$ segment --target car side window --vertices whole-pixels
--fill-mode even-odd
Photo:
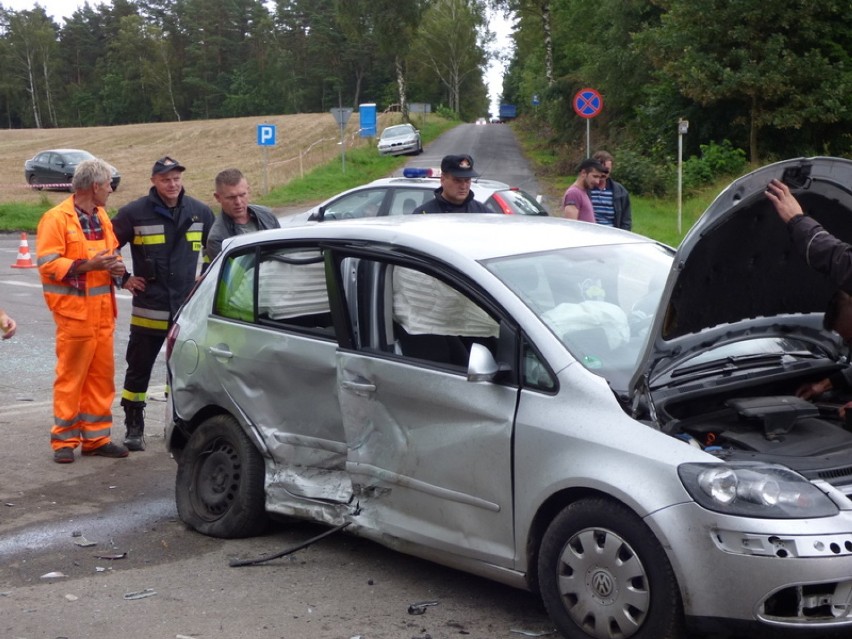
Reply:
[[[428,273],[417,269],[364,259],[360,259],[359,282],[373,293],[367,296],[361,290],[359,301],[359,341],[363,347],[406,358],[430,362],[462,372],[467,370],[471,347],[474,341],[484,345],[497,357],[500,324],[492,315],[466,294]]]
[[[424,189],[395,189],[392,198],[388,211],[388,215],[409,215],[427,199],[431,199],[432,195],[431,191]]]
[[[274,327],[286,328],[332,336],[334,332],[327,294],[323,253],[319,249],[295,248],[275,248],[228,257],[223,265],[217,291],[215,312],[222,316]]]
[[[556,388],[556,382],[549,368],[535,349],[525,340],[523,346],[523,383],[524,387],[547,392],[553,392]]]
[[[365,189],[344,196],[326,206],[323,220],[352,219],[378,216],[386,193],[386,189]]]
[[[245,254],[228,256],[221,270],[215,298],[214,313],[232,319],[250,322],[254,320],[254,308],[255,252]]]

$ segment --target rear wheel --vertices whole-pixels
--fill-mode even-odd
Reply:
[[[538,561],[540,591],[547,611],[561,633],[568,639],[658,639],[682,637],[682,609],[678,588],[669,562],[662,547],[642,520],[621,504],[605,499],[585,499],[569,505],[552,521],[543,538]]]
[[[263,532],[268,520],[265,507],[263,458],[236,421],[228,415],[217,415],[202,423],[191,436],[179,458],[176,482],[176,500],[178,513],[182,521],[203,534],[223,538],[236,538],[252,536]]]
[[[43,187],[42,187],[36,183],[36,179],[34,174],[31,174],[28,178],[28,183],[33,189],[38,190],[42,190]]]

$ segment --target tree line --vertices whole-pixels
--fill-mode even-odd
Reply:
[[[733,147],[745,150],[751,162],[806,155],[849,155],[852,150],[852,11],[847,0],[792,0],[778,5],[761,0],[598,0],[592,3],[575,0],[495,0],[494,4],[517,15],[516,48],[504,80],[504,98],[518,105],[519,112],[535,119],[551,143],[563,143],[578,153],[586,122],[574,114],[572,100],[579,88],[593,87],[604,96],[604,110],[590,123],[599,145],[616,147],[645,158],[671,158],[677,146],[677,121],[682,118],[690,122],[685,142],[688,153],[700,153],[702,146],[727,140]],[[540,96],[536,107],[532,96]]]
[[[670,163],[677,147],[677,121],[689,120],[686,154],[698,155],[707,147],[723,162],[728,148],[745,151],[752,162],[802,155],[849,155],[852,150],[852,15],[847,0],[792,0],[773,10],[764,0],[439,0],[122,0],[84,6],[58,26],[38,4],[23,12],[4,9],[0,0],[0,111],[6,127],[68,127],[323,111],[375,101],[381,111],[394,104],[403,112],[411,102],[428,103],[454,117],[470,121],[489,111],[483,72],[491,55],[506,62],[502,101],[513,103],[541,142],[560,151],[559,173],[571,175],[574,161],[584,153],[586,122],[573,112],[573,97],[580,88],[596,88],[604,97],[604,110],[591,123],[596,147],[610,147],[634,167]],[[486,25],[487,8],[515,16],[514,51],[494,51]],[[649,171],[635,175],[634,184],[654,182]]]
[[[403,110],[412,102],[423,102],[448,109],[459,117],[473,117],[487,111],[487,92],[483,78],[489,36],[485,27],[485,2],[478,0],[193,0],[114,0],[93,5],[88,2],[59,26],[37,2],[30,10],[15,11],[0,7],[0,112],[8,128],[41,128],[123,124],[322,111],[339,106],[356,108],[362,102],[374,102],[382,108],[397,104]]]

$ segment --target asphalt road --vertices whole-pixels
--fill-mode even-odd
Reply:
[[[484,178],[502,181],[519,188],[535,196],[540,194],[539,185],[533,172],[527,162],[523,160],[520,148],[511,128],[507,125],[495,124],[482,125],[462,124],[438,138],[424,149],[424,153],[409,160],[408,167],[439,167],[442,156],[450,154],[469,154],[474,160],[474,169]],[[553,202],[544,201],[545,207],[551,210]],[[471,189],[476,193],[475,181]]]
[[[165,639],[196,638],[419,639],[465,636],[484,639],[552,635],[553,628],[538,600],[530,594],[400,554],[364,540],[340,533],[287,557],[258,566],[229,568],[230,559],[260,557],[275,553],[317,535],[324,529],[304,523],[280,522],[266,535],[248,540],[225,541],[208,538],[189,530],[177,519],[173,495],[176,466],[163,447],[165,367],[162,353],[155,369],[147,415],[148,449],[122,460],[78,457],[74,464],[54,464],[49,442],[54,354],[54,326],[43,300],[36,269],[14,269],[20,247],[19,235],[0,235],[0,305],[19,322],[16,337],[0,342],[0,431],[5,441],[0,473],[0,638],[80,638]],[[519,156],[509,127],[462,125],[411,161],[419,166],[437,166],[445,153],[471,153],[482,176],[504,180],[536,193],[530,172],[514,168]],[[130,296],[121,292],[115,343],[116,388],[122,385]],[[435,601],[420,615],[408,614],[410,604]],[[116,438],[123,436],[122,411],[115,402]],[[35,237],[27,237],[28,250],[34,261]]]

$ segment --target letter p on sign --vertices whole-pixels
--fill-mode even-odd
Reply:
[[[271,146],[276,144],[276,125],[263,124],[261,125],[257,125],[257,144],[261,146]]]

